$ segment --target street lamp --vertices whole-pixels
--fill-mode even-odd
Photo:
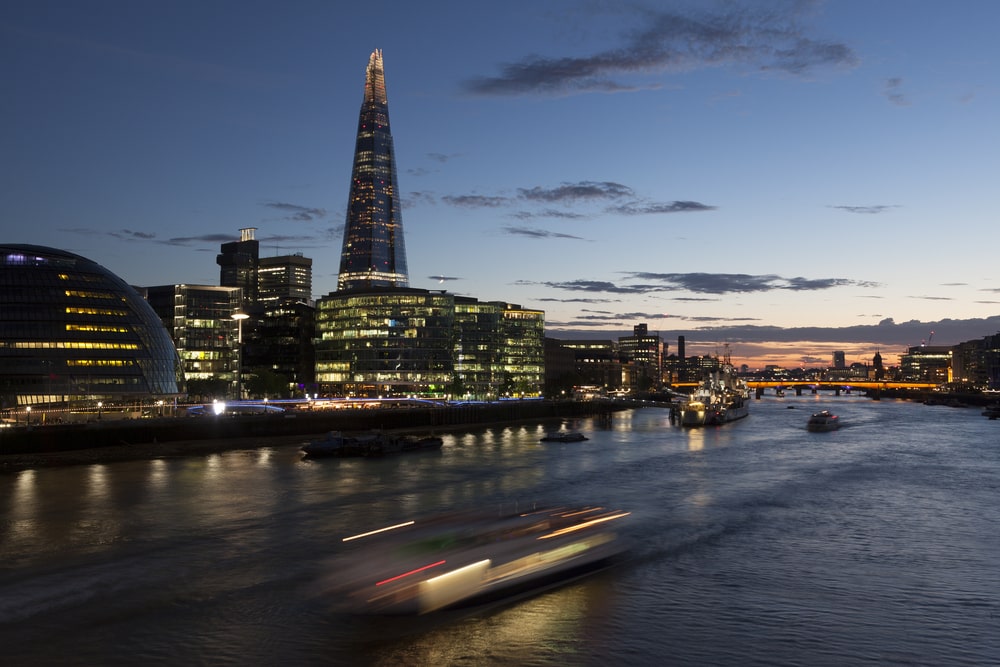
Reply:
[[[236,320],[238,324],[237,369],[237,400],[242,400],[242,359],[243,355],[242,338],[242,325],[243,321],[249,318],[249,315],[241,311],[237,311],[231,315],[232,319]]]

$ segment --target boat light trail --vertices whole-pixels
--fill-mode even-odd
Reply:
[[[398,580],[403,578],[429,569],[443,564],[447,561],[441,559],[440,561],[423,566],[415,569],[378,582],[374,585],[378,586]]]
[[[628,516],[631,512],[621,512],[623,513],[614,514],[593,519],[577,525],[560,529],[548,534],[540,536],[536,539],[547,539],[579,530],[601,523]]]
[[[342,538],[343,543],[380,533],[407,526],[413,525],[415,522],[411,520],[407,522],[385,527],[360,534],[344,538]]]

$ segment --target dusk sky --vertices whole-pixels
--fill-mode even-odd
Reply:
[[[381,48],[400,185],[410,285],[545,310],[546,334],[558,338],[618,338],[644,322],[676,351],[677,335],[686,335],[689,354],[730,350],[735,363],[826,366],[834,350],[845,350],[848,362],[869,361],[877,348],[891,365],[909,345],[958,343],[1000,332],[997,205],[1000,158],[1000,4],[994,1],[840,0],[827,2],[595,1],[422,2],[78,1],[8,0],[0,4],[0,179],[0,242],[50,246],[84,255],[135,285],[218,284],[217,252],[244,227],[256,227],[263,256],[300,252],[313,259],[315,297],[335,290],[357,122],[369,54]]]

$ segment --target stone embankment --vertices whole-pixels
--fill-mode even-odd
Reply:
[[[628,406],[601,402],[551,401],[511,401],[506,402],[421,408],[328,410],[317,411],[301,410],[283,414],[163,418],[10,428],[0,431],[0,473],[39,467],[193,455],[236,449],[295,444],[322,433],[334,430],[346,433],[385,430],[423,432],[450,431],[476,425],[587,416],[604,416]]]

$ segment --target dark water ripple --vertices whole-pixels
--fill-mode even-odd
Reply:
[[[441,453],[375,461],[302,461],[293,446],[191,458],[23,472],[0,477],[0,636],[5,664],[386,665],[1000,665],[1000,423],[987,420],[976,411],[852,397],[803,397],[755,401],[750,418],[715,429],[683,430],[670,426],[665,411],[649,409],[618,415],[608,428],[583,419],[565,424],[591,435],[584,443],[538,443],[553,424],[516,425],[447,436]],[[602,503],[634,512],[623,532],[633,547],[627,559],[615,568],[540,595],[486,607],[414,619],[360,619],[334,614],[314,586],[342,536],[415,514],[459,508],[526,506],[537,502]],[[809,413],[828,407],[840,413],[846,426],[834,433],[810,434],[804,427]]]

